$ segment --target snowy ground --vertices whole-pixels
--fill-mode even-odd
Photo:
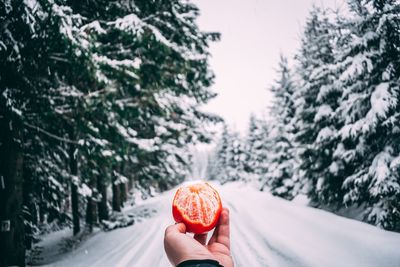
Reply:
[[[359,267],[400,267],[400,234],[384,231],[372,226],[356,221],[337,216],[330,213],[293,203],[271,196],[267,193],[257,191],[249,186],[235,183],[218,187],[224,203],[231,211],[231,242],[232,252],[236,266],[277,266],[281,267],[290,266],[342,267],[346,266]],[[163,236],[165,227],[173,222],[170,207],[173,195],[171,191],[143,203],[139,208],[155,209],[159,211],[152,217],[144,220],[130,227],[119,229],[109,232],[100,232],[82,243],[73,251],[63,256],[60,260],[47,265],[57,267],[72,266],[76,267],[85,266],[101,267],[106,266],[122,267],[149,266],[170,266],[166,258],[163,247]]]

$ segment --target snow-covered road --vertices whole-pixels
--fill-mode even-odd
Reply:
[[[231,210],[231,242],[232,252],[236,266],[276,266],[283,267],[287,266],[346,267],[400,267],[400,234],[384,231],[369,225],[337,216],[323,211],[307,207],[273,197],[266,193],[260,192],[246,185],[235,183],[217,187],[221,194],[223,204]],[[56,267],[72,266],[76,267],[91,266],[95,267],[110,266],[119,267],[170,266],[164,252],[163,245],[163,236],[165,227],[173,222],[170,206],[174,192],[170,191],[162,195],[144,202],[139,208],[157,209],[157,213],[153,217],[129,227],[105,233],[101,232],[95,235],[59,261],[48,265]]]

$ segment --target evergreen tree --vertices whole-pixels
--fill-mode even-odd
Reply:
[[[216,146],[214,153],[209,157],[209,161],[207,169],[208,176],[210,180],[217,180],[221,181],[224,174],[225,168],[226,167],[228,163],[228,159],[227,154],[229,143],[229,136],[227,124],[223,126],[223,132],[222,130],[221,136]]]
[[[338,109],[338,115],[342,124],[339,133],[340,142],[336,147],[335,153],[336,157],[341,159],[341,170],[347,175],[343,184],[345,191],[344,200],[345,204],[351,203],[366,204],[366,221],[390,230],[400,231],[400,191],[399,160],[400,156],[399,143],[399,131],[400,105],[399,101],[400,53],[400,4],[396,1],[355,1],[350,1],[350,7],[355,17],[348,22],[348,40],[343,47],[338,66],[342,71],[339,81],[343,91]]]
[[[202,32],[196,25],[198,10],[192,3],[177,1],[142,1],[112,2],[99,0],[83,1],[38,1],[8,1],[1,4],[0,13],[1,20],[7,22],[1,27],[0,56],[0,123],[7,131],[1,134],[0,152],[1,159],[0,176],[4,179],[7,191],[1,194],[0,219],[11,219],[11,232],[18,231],[21,235],[8,235],[0,239],[0,265],[23,265],[23,240],[22,203],[24,207],[28,238],[39,225],[54,221],[60,224],[72,220],[75,234],[80,232],[82,204],[86,204],[86,222],[90,229],[98,220],[108,218],[106,187],[111,185],[113,192],[113,208],[118,211],[126,198],[127,186],[134,186],[148,192],[153,189],[165,190],[183,180],[190,168],[189,144],[210,141],[210,134],[204,129],[204,124],[216,122],[218,118],[200,111],[199,107],[215,95],[208,89],[214,77],[208,66],[208,42],[218,39],[218,34]],[[10,157],[10,151],[16,152]]]
[[[230,131],[225,124],[220,139],[217,145],[213,156],[210,158],[211,160],[208,165],[208,173],[211,180],[217,180],[223,184],[227,182],[240,180],[244,179],[244,163],[246,156],[243,143],[239,136],[237,132]]]
[[[296,145],[294,141],[295,128],[294,121],[295,109],[294,102],[295,85],[290,71],[288,65],[287,58],[281,57],[278,73],[279,77],[276,81],[275,85],[270,88],[274,95],[274,101],[271,110],[273,118],[271,122],[271,129],[269,135],[269,141],[273,146],[270,152],[268,163],[268,173],[264,182],[270,187],[272,194],[289,199],[293,198],[297,193],[296,182],[298,185],[297,177],[295,174],[295,169],[297,165],[297,159],[295,155],[296,149]]]
[[[336,25],[328,19],[328,12],[314,6],[306,23],[302,41],[301,49],[297,56],[298,67],[296,71],[300,79],[299,88],[294,95],[294,101],[296,109],[295,122],[297,147],[296,152],[300,157],[300,164],[298,174],[306,192],[315,203],[340,203],[343,195],[342,185],[343,177],[336,172],[335,164],[332,159],[334,150],[334,145],[337,141],[336,133],[337,122],[335,122],[334,113],[338,105],[338,99],[341,93],[335,82],[338,75],[334,70],[336,47]]]
[[[251,181],[255,181],[260,182],[266,179],[266,174],[268,170],[268,161],[270,150],[270,144],[268,138],[268,128],[266,122],[258,118],[252,114],[250,117],[248,131],[246,138],[245,147],[246,158],[243,164],[245,173],[247,177],[246,180]]]
[[[227,159],[226,174],[222,182],[234,181],[245,180],[246,178],[244,171],[244,163],[246,159],[245,147],[242,139],[237,132],[231,132],[229,138],[229,143],[227,153]]]

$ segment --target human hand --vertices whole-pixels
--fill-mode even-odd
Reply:
[[[184,261],[189,260],[195,260],[210,259],[215,260],[225,267],[233,267],[233,261],[230,252],[230,238],[229,215],[229,209],[223,208],[219,221],[209,242],[206,245],[207,234],[195,234],[193,238],[186,234],[186,226],[182,223],[169,226],[165,231],[164,244],[165,250],[169,260],[175,266]]]

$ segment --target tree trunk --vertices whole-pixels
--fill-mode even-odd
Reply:
[[[38,225],[38,222],[36,218],[36,206],[33,198],[32,197],[31,192],[35,192],[33,187],[34,183],[30,176],[30,172],[25,168],[26,164],[26,161],[24,157],[23,161],[25,165],[23,169],[23,206],[25,209],[23,212],[23,217],[26,222],[30,222],[24,224],[25,248],[29,251],[32,247],[33,237],[33,230],[31,225]]]
[[[128,185],[128,192],[133,189],[133,178],[134,177],[130,176],[129,176],[128,180],[129,178]]]
[[[23,182],[23,162],[22,139],[22,128],[20,124],[7,118],[4,114],[0,114],[0,206],[0,266],[25,266],[24,226],[22,211],[23,196],[22,192]]]
[[[121,210],[121,203],[120,188],[119,184],[115,184],[116,180],[114,176],[113,178],[112,187],[112,191],[113,195],[112,202],[113,211],[117,211],[120,212]]]
[[[93,199],[92,197],[87,197],[86,214],[86,225],[90,232],[92,232],[93,228],[93,226],[96,222],[97,216],[95,215],[96,213],[96,203]]]
[[[100,174],[97,179],[97,189],[101,196],[100,202],[98,202],[98,213],[99,219],[100,221],[104,220],[108,220],[108,215],[107,196],[107,188],[105,184],[104,177]]]
[[[125,202],[126,202],[127,198],[126,183],[124,182],[120,182],[119,186],[120,188],[120,204],[121,208],[123,207]],[[120,174],[123,175],[125,174],[125,164],[122,162],[120,166]]]
[[[76,184],[72,179],[71,181],[71,200],[72,212],[73,230],[73,234],[75,235],[80,232],[80,225],[79,202],[78,187]],[[76,156],[76,145],[70,143],[69,148],[69,155],[70,171],[72,176],[77,177],[78,177],[78,164]],[[71,125],[69,135],[70,140],[76,140],[75,135],[74,129]]]
[[[96,196],[94,190],[95,189],[97,185],[96,176],[92,177],[91,178],[90,183],[90,187],[93,191],[92,196],[87,198],[86,220],[86,223],[91,233],[93,229],[93,226],[97,224],[98,223],[97,216],[97,204],[95,200],[94,199]]]
[[[122,208],[124,204],[127,200],[127,188],[126,183],[120,183],[120,193],[121,200],[120,202]]]

